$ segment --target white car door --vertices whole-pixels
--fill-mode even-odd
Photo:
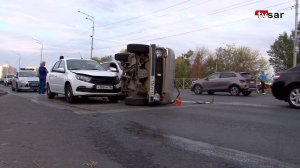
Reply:
[[[57,74],[56,79],[57,87],[57,91],[60,93],[64,93],[65,88],[64,90],[65,85],[66,77],[65,61],[63,60],[61,61],[56,73]]]
[[[61,61],[57,61],[59,62],[56,62],[51,70],[51,71],[48,75],[48,80],[49,86],[52,92],[56,92],[57,93],[59,89],[58,87],[57,74],[58,74],[57,72],[59,65]]]

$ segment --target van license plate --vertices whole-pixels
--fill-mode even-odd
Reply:
[[[96,89],[103,90],[113,90],[113,86],[105,85],[96,85]]]

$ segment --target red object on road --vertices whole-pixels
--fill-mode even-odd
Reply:
[[[178,106],[178,107],[182,105],[182,100],[179,98],[178,97],[175,101],[176,106]]]

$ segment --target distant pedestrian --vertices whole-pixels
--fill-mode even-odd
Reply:
[[[46,78],[48,71],[45,66],[46,62],[45,64],[45,61],[42,61],[40,64],[40,66],[38,70],[39,82],[39,86],[38,93],[40,94],[44,94],[45,92]]]
[[[261,84],[261,88],[262,94],[265,94],[265,90],[266,86],[265,81],[266,83],[267,77],[266,75],[263,70],[259,77],[259,78]]]

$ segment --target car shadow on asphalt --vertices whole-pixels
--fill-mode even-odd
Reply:
[[[92,97],[87,97],[83,98],[77,98],[74,103],[70,103],[75,105],[86,104],[84,105],[89,104],[94,104],[92,105],[97,104],[115,104],[117,103],[112,103],[107,100],[107,98]],[[54,99],[54,100],[59,101],[63,103],[67,103],[66,100],[64,96],[56,96]]]

